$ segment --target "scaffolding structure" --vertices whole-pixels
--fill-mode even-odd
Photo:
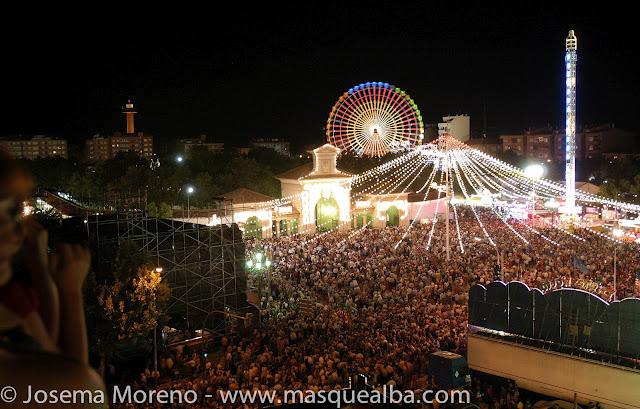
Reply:
[[[116,252],[112,251],[126,241],[134,244],[136,248],[147,255],[151,263],[162,269],[163,281],[172,289],[167,309],[172,327],[180,329],[218,330],[221,323],[208,317],[214,310],[239,313],[251,309],[246,300],[246,278],[244,270],[244,245],[241,232],[233,221],[233,209],[228,201],[221,200],[212,208],[205,211],[210,215],[216,215],[222,223],[215,225],[198,224],[176,218],[168,219],[150,217],[141,211],[125,211],[112,214],[88,216],[85,223],[90,246],[94,249],[96,268],[109,270],[114,265]]]

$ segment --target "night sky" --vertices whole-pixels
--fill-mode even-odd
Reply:
[[[166,142],[203,133],[237,146],[254,137],[285,137],[297,145],[323,142],[326,119],[334,102],[349,87],[367,81],[389,82],[407,91],[420,107],[426,122],[433,123],[446,114],[469,113],[478,136],[483,126],[484,105],[490,134],[563,123],[564,71],[564,40],[569,29],[577,30],[579,55],[578,123],[612,122],[628,130],[638,130],[640,82],[638,76],[636,18],[626,6],[615,7],[607,1],[607,9],[579,9],[574,12],[551,3],[513,10],[513,4],[497,7],[451,2],[435,7],[432,2],[386,2],[384,7],[372,2],[330,2],[262,2],[260,6],[240,1],[236,9],[208,7],[175,3],[180,12],[164,9],[158,16],[149,9],[85,10],[84,15],[56,10],[65,17],[50,15],[34,16],[30,11],[6,16],[1,29],[4,40],[3,111],[0,135],[41,133],[56,134],[77,143],[94,134],[123,129],[124,123],[120,110],[128,97],[132,97],[139,111],[137,127]]]

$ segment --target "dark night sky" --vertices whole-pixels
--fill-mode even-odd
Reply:
[[[54,133],[77,142],[96,133],[123,129],[123,120],[120,109],[128,96],[133,98],[139,111],[137,126],[164,141],[204,133],[237,145],[252,137],[286,137],[296,144],[322,143],[325,122],[334,101],[349,87],[369,80],[393,83],[411,93],[429,124],[450,113],[469,113],[474,128],[480,130],[485,102],[489,127],[501,132],[563,122],[564,73],[563,68],[564,39],[569,28],[577,30],[579,53],[579,123],[615,122],[620,127],[637,131],[639,83],[634,15],[624,6],[599,9],[580,9],[574,13],[557,5],[537,3],[531,8],[487,7],[488,1],[476,6],[452,2],[441,6],[425,1],[413,3],[394,1],[378,7],[371,2],[343,2],[338,3],[264,2],[258,7],[242,1],[235,10],[202,8],[185,4],[181,13],[170,11],[160,17],[145,9],[127,16],[124,8],[113,12],[87,10],[83,17],[69,11],[66,18],[49,15],[41,18],[18,13],[1,27],[4,40],[3,119],[0,123],[0,135],[19,133]]]

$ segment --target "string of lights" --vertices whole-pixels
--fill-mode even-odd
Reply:
[[[494,248],[497,248],[496,243],[492,239],[488,233],[477,212],[473,203],[469,202],[469,205],[478,223],[482,230],[485,237]],[[455,175],[466,199],[469,200],[470,197],[466,189],[465,185],[462,181],[459,175],[459,172],[455,172]],[[454,163],[458,163],[456,160]]]
[[[494,213],[512,232],[526,244],[529,244],[528,240],[513,228],[502,215],[497,212],[496,208],[492,204],[491,209]],[[480,184],[481,190],[473,183],[469,175],[473,176],[476,174],[466,169],[464,175],[468,180],[472,187],[478,194],[482,194],[484,192],[489,190],[475,177],[473,178]]]
[[[428,250],[430,249],[433,236],[437,222],[437,218],[442,190],[438,188],[438,192],[435,210],[434,215],[432,219],[432,224],[428,239],[428,242],[426,248]],[[440,171],[440,183],[438,184],[442,185],[444,173]]]
[[[428,162],[423,161],[422,165],[411,181],[406,185],[407,186],[400,191],[392,200],[393,201],[397,200],[402,194],[406,193],[406,189],[410,187],[414,183],[417,178],[427,166]],[[392,192],[414,172],[411,172],[393,188],[388,191]],[[364,226],[356,230],[354,236],[360,232],[368,226]]]
[[[433,180],[435,176],[437,170],[437,166],[434,166],[430,175],[427,180],[423,186],[418,192],[424,188],[424,186],[429,186],[423,197],[423,198],[416,214],[420,215],[423,207],[426,202],[430,188],[430,184]],[[411,222],[408,227],[399,241],[395,244],[394,249],[396,249],[409,233],[411,229],[416,222],[418,218],[414,218]]]
[[[456,204],[453,202],[451,202],[454,214],[455,225],[460,248],[462,255],[464,252],[464,248],[461,236],[459,224]],[[453,178],[449,177],[450,189],[451,193],[451,197],[455,197]],[[457,178],[457,173],[458,169],[455,158],[453,159],[453,163],[451,168]]]

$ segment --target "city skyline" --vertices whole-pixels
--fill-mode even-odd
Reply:
[[[578,125],[612,122],[622,129],[636,130],[634,96],[639,85],[633,67],[633,37],[627,34],[624,17],[603,19],[595,10],[573,15],[571,10],[553,6],[528,9],[493,10],[472,6],[455,12],[444,7],[411,6],[364,9],[354,6],[337,8],[330,5],[322,9],[309,7],[256,10],[246,12],[242,19],[211,25],[176,26],[169,34],[142,24],[116,34],[92,30],[76,44],[65,43],[74,30],[87,31],[81,22],[77,27],[61,27],[44,39],[45,24],[24,35],[28,46],[10,50],[17,57],[10,69],[15,80],[6,85],[5,118],[0,134],[57,134],[77,144],[97,133],[108,134],[124,128],[120,108],[131,97],[139,110],[138,127],[164,143],[204,133],[228,143],[246,143],[251,137],[281,137],[297,145],[318,144],[324,140],[324,126],[334,101],[350,87],[365,81],[392,82],[412,95],[428,123],[437,123],[443,115],[462,113],[470,115],[475,136],[484,128],[484,116],[490,133],[510,132],[549,124],[561,129],[563,122],[564,76],[562,40],[570,28],[581,38],[581,59],[578,65]],[[53,61],[54,56],[60,59],[47,67],[37,61]],[[279,17],[288,23],[279,27],[273,18]]]

